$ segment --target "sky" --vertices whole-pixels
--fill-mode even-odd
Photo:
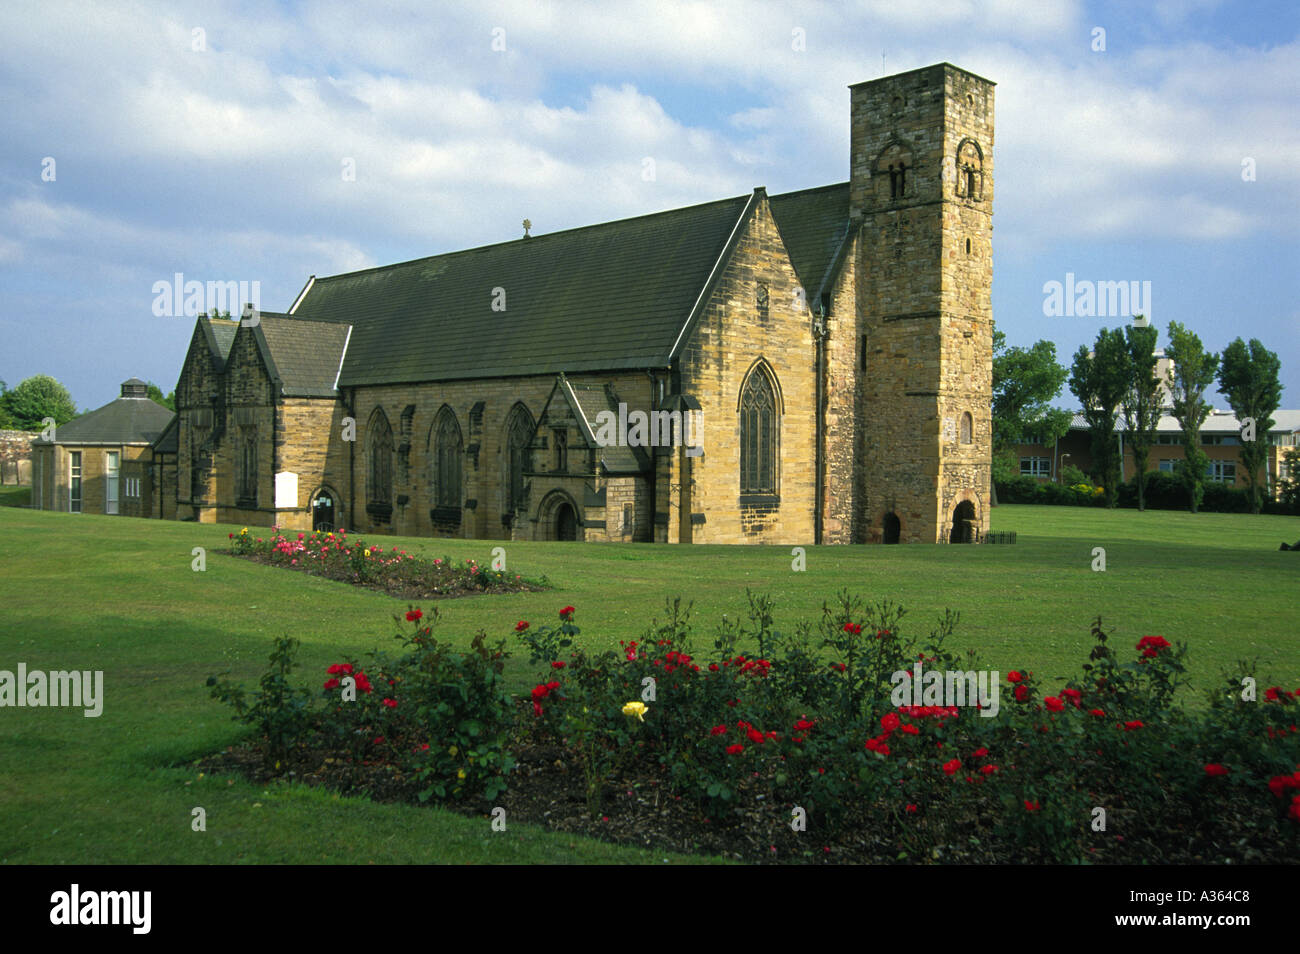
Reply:
[[[199,308],[176,308],[175,281],[238,282],[268,311],[287,311],[311,274],[322,276],[519,238],[526,217],[534,235],[740,195],[762,185],[772,194],[848,180],[850,84],[946,61],[995,82],[994,318],[1013,346],[1051,339],[1062,364],[1127,314],[1049,314],[1049,282],[1135,282],[1164,347],[1167,322],[1177,319],[1217,352],[1237,336],[1259,339],[1282,359],[1283,408],[1300,408],[1300,9],[1293,0],[1112,2],[1061,0],[897,0],[850,2],[536,2],[104,3],[10,2],[0,5],[0,374],[10,387],[38,372],[61,379],[82,411],[107,403],[131,375],[174,389]]]

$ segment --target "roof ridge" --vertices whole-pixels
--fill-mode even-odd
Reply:
[[[791,197],[813,192],[849,187],[850,181],[846,180],[842,182],[807,188],[777,194],[769,195],[769,199],[775,199]]]
[[[752,193],[653,212],[590,224],[527,237],[528,242],[539,242],[569,234],[650,219],[660,216],[700,209],[732,202],[747,201]],[[385,271],[432,260],[515,245],[526,240],[522,237],[514,239],[461,249],[457,249],[379,266],[317,278],[315,284],[341,278]]]

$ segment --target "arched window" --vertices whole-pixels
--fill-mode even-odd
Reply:
[[[432,481],[434,507],[460,508],[462,499],[462,471],[463,449],[461,431],[454,412],[449,406],[444,405],[435,420],[433,428]]]
[[[535,428],[535,422],[530,412],[522,403],[518,403],[511,409],[506,428],[506,437],[505,509],[506,513],[512,513],[525,505],[524,495],[525,473],[531,466],[529,448]]]
[[[959,145],[955,157],[957,173],[955,187],[956,194],[960,197],[976,200],[982,199],[982,166],[983,162],[982,151],[977,143],[972,139],[964,139]]]
[[[973,429],[973,420],[969,411],[962,414],[960,421],[960,444],[971,444],[973,439],[972,435]]]
[[[382,408],[376,408],[370,419],[368,427],[368,453],[367,492],[368,508],[377,511],[376,516],[385,517],[391,513],[393,490],[393,453],[394,449],[392,428]]]
[[[889,144],[877,157],[874,173],[880,183],[877,189],[876,198],[878,202],[896,201],[909,195],[913,191],[909,187],[909,174],[914,168],[911,153],[901,142],[896,141]],[[886,194],[884,183],[887,177],[888,189]]]
[[[778,491],[778,461],[780,438],[779,404],[775,381],[766,363],[761,361],[750,373],[742,389],[740,404],[740,494],[745,495],[775,495]]]

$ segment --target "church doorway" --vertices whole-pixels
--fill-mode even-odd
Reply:
[[[313,530],[329,532],[335,530],[335,506],[333,493],[327,489],[321,488],[313,497],[311,506]]]
[[[886,544],[899,544],[901,536],[901,523],[897,515],[892,511],[885,514],[883,522],[883,531],[882,542]]]
[[[954,509],[950,540],[953,543],[970,543],[975,542],[975,509],[973,503],[969,501],[961,501]]]
[[[573,506],[567,502],[562,502],[557,507],[555,513],[555,539],[563,541],[577,541],[577,519]]]

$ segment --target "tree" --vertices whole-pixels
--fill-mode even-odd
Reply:
[[[0,379],[0,429],[14,429],[15,426],[7,406],[6,396],[8,391],[6,382]]]
[[[993,337],[992,408],[994,451],[1004,450],[1032,435],[1045,444],[1051,444],[1067,433],[1071,419],[1071,413],[1051,406],[1051,402],[1057,398],[1069,372],[1056,361],[1055,344],[1042,339],[1029,348],[1006,346],[1004,334],[995,329]]]
[[[160,387],[152,382],[148,382],[147,387],[147,397],[159,404],[175,412],[175,394],[174,390],[170,392],[164,397]]]
[[[3,398],[5,407],[15,427],[26,430],[40,430],[46,417],[53,418],[57,426],[73,419],[77,414],[76,408],[67,389],[55,379],[47,375],[35,375],[24,380],[14,389],[5,391]]]
[[[1251,339],[1248,347],[1239,336],[1226,347],[1222,354],[1218,375],[1219,389],[1226,397],[1243,429],[1240,459],[1245,473],[1252,514],[1258,514],[1262,506],[1262,488],[1259,475],[1267,460],[1269,449],[1269,433],[1274,423],[1271,415],[1281,403],[1280,362],[1277,355],[1269,351],[1256,339]],[[1244,439],[1253,430],[1251,441]],[[1253,422],[1253,427],[1247,427],[1247,421]]]
[[[1200,428],[1212,408],[1204,399],[1205,389],[1214,381],[1219,362],[1218,355],[1206,352],[1198,336],[1175,321],[1170,323],[1168,331],[1170,343],[1166,351],[1171,363],[1167,381],[1173,401],[1173,415],[1179,422],[1184,442],[1185,460],[1181,473],[1189,494],[1190,512],[1197,513],[1203,494],[1208,458],[1200,446]]]
[[[1120,330],[1102,329],[1099,333],[1091,356],[1083,345],[1076,353],[1070,377],[1070,387],[1082,406],[1082,412],[1089,425],[1094,466],[1105,488],[1107,506],[1113,508],[1117,505],[1122,462],[1118,449],[1115,427],[1119,407],[1129,388],[1131,379],[1128,348],[1124,333]]]
[[[1285,453],[1280,471],[1280,478],[1278,482],[1279,499],[1284,508],[1291,513],[1300,513],[1300,448],[1292,448]]]
[[[1135,325],[1124,328],[1130,377],[1129,386],[1121,402],[1125,436],[1135,464],[1139,511],[1145,509],[1144,500],[1149,454],[1156,441],[1156,430],[1161,414],[1160,381],[1155,372],[1156,362],[1155,349],[1158,333],[1153,326],[1141,327]]]

